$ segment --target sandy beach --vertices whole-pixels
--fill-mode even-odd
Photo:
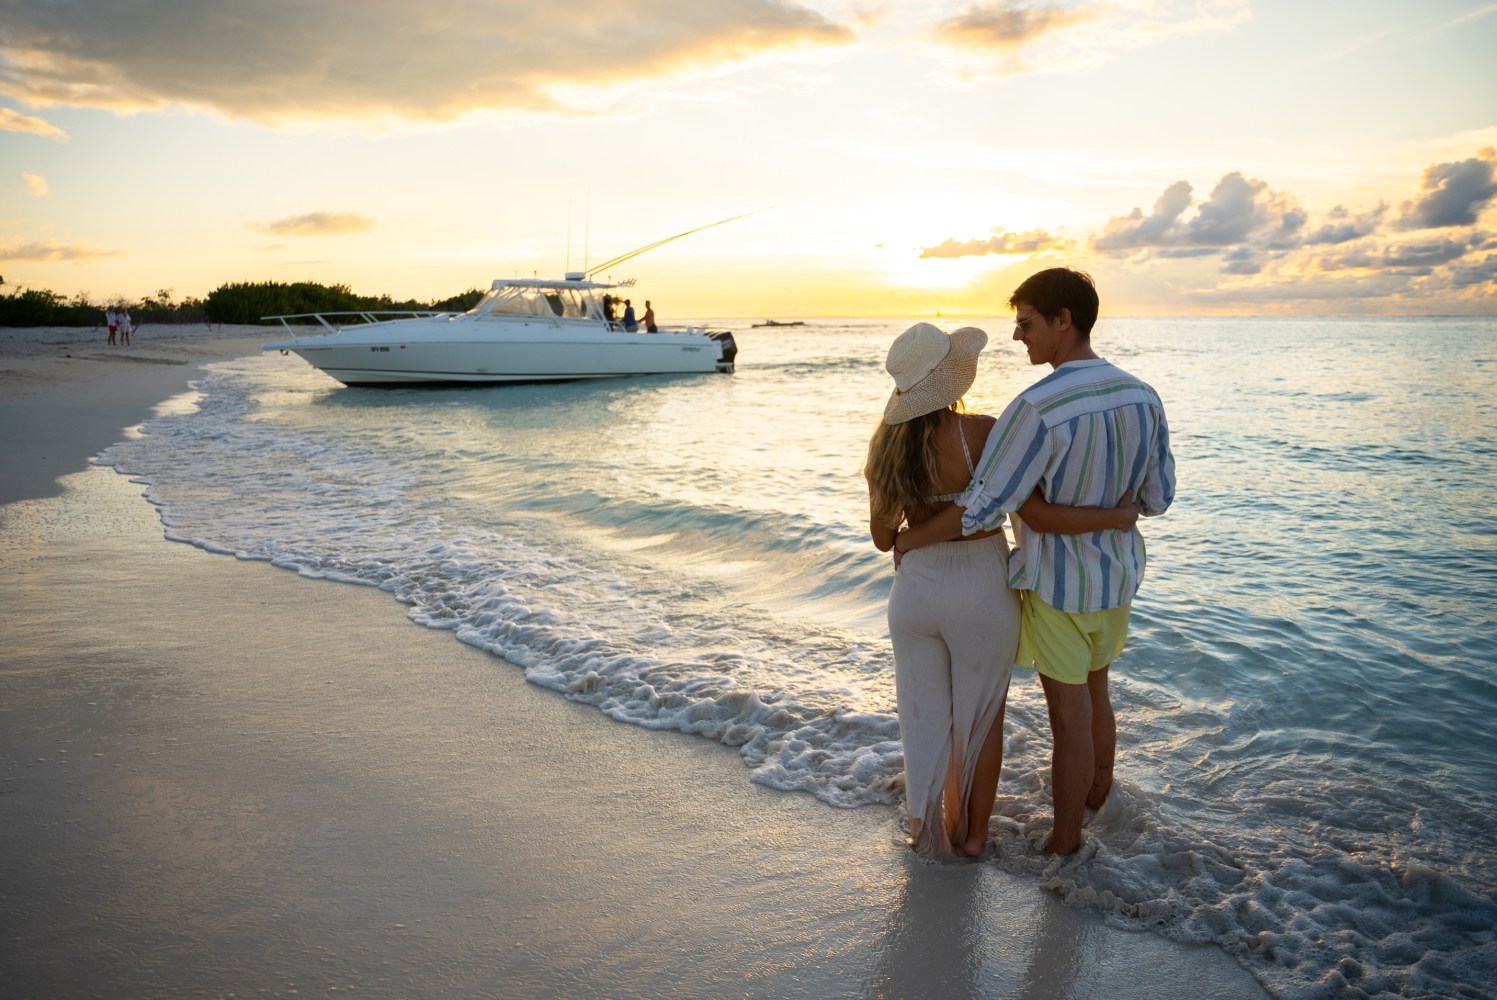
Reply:
[[[133,334],[131,347],[109,345],[105,328],[0,328],[0,426],[6,431],[0,439],[0,502],[58,494],[57,477],[84,468],[95,453],[121,437],[121,428],[133,426],[150,415],[155,405],[187,390],[205,362],[255,354],[276,329],[268,327],[185,324],[179,326],[146,324]]]
[[[0,330],[0,596],[8,613],[0,651],[0,931],[0,981],[12,998],[289,996],[428,997],[1263,997],[1260,987],[1223,952],[1119,929],[990,864],[930,864],[912,857],[889,808],[833,809],[808,796],[757,787],[734,751],[692,736],[633,728],[528,683],[513,665],[407,621],[389,594],[322,581],[164,541],[157,513],[128,479],[87,461],[195,379],[203,363],[257,352],[266,328],[144,327],[131,348],[107,347],[102,330]]]

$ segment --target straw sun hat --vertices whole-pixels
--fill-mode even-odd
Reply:
[[[977,358],[987,342],[987,334],[978,328],[964,327],[948,335],[931,323],[918,323],[899,336],[889,348],[885,368],[894,379],[896,387],[887,404],[883,419],[886,424],[898,424],[951,405],[963,397],[975,380]]]

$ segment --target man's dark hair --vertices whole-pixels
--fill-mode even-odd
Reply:
[[[1008,302],[1010,308],[1024,302],[1050,322],[1056,319],[1063,308],[1069,310],[1073,326],[1083,338],[1088,338],[1099,312],[1099,300],[1092,278],[1084,272],[1070,268],[1060,267],[1040,271],[1027,278],[1013,293]]]

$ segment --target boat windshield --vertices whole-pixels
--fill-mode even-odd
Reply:
[[[488,314],[554,317],[566,319],[595,319],[600,312],[590,291],[582,289],[554,287],[503,286],[488,293],[470,310],[469,314]]]

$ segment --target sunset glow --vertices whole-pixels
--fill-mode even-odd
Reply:
[[[1273,0],[838,3],[812,0],[582,0],[557,8],[509,0],[458,0],[433,8],[385,0],[309,4],[20,0],[0,24],[0,274],[7,285],[130,299],[168,288],[181,299],[232,281],[314,281],[427,301],[516,274],[554,276],[733,214],[753,213],[633,259],[622,268],[668,317],[994,314],[1027,271],[1061,261],[1092,271],[1112,314],[1494,314],[1497,300],[1497,3]]]

